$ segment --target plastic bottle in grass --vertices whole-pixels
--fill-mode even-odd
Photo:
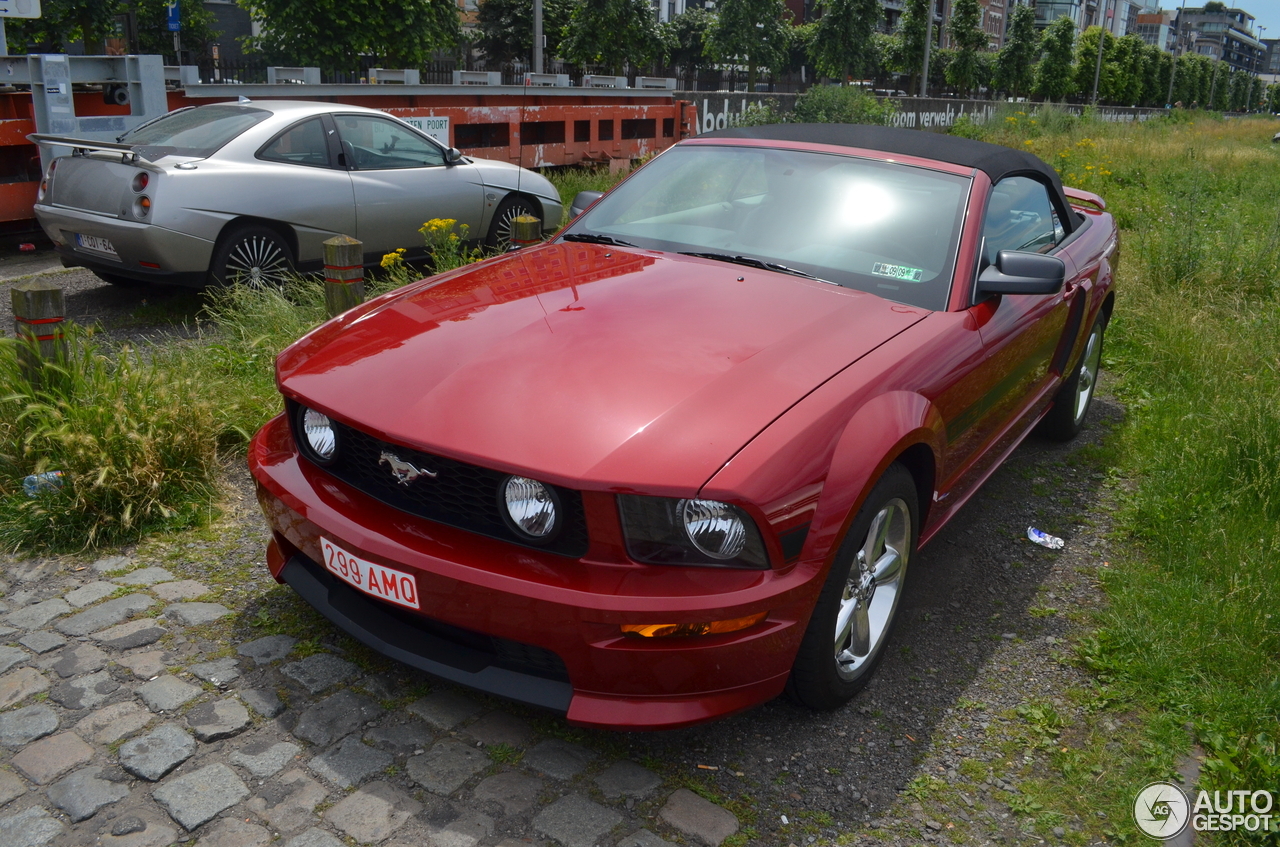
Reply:
[[[37,474],[29,475],[23,479],[23,485],[26,495],[31,498],[37,497],[40,493],[60,489],[64,483],[64,473],[60,471],[50,471]]]

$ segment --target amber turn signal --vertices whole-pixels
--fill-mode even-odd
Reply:
[[[752,615],[728,620],[698,623],[638,625],[621,625],[621,630],[625,636],[651,638],[677,636],[692,636],[729,633],[746,629],[764,620],[768,612],[763,612]]]

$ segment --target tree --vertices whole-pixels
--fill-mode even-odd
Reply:
[[[875,27],[882,15],[880,0],[817,0],[821,16],[817,22],[809,55],[818,72],[828,77],[838,78],[843,84],[853,73],[861,77],[869,71],[873,63],[874,52],[873,35]]]
[[[999,51],[994,70],[994,86],[1009,92],[1016,98],[1029,91],[1034,81],[1034,64],[1040,52],[1040,37],[1035,28],[1035,11],[1030,5],[1018,5],[1013,13],[1004,47]]]
[[[1107,94],[1109,100],[1123,106],[1137,106],[1142,99],[1146,66],[1144,59],[1145,44],[1140,37],[1130,34],[1116,40],[1115,50],[1109,55],[1113,66],[1113,72]]]
[[[1111,100],[1110,93],[1115,87],[1116,66],[1114,60],[1116,37],[1099,26],[1091,26],[1077,37],[1073,88],[1075,92],[1087,98],[1092,95],[1099,49],[1099,38],[1103,39],[1103,59],[1101,71],[1098,75],[1098,95],[1100,100]]]
[[[910,78],[909,88],[912,95],[918,91],[919,76],[922,70],[928,20],[931,13],[932,0],[906,0],[898,26],[893,35],[894,40],[887,58],[890,68],[896,72],[908,74]]]
[[[708,59],[706,41],[715,16],[703,9],[692,8],[659,26],[666,58],[669,63],[691,72],[706,64]]]
[[[1036,67],[1035,80],[1035,92],[1048,100],[1061,100],[1074,91],[1075,86],[1073,77],[1074,59],[1075,23],[1065,14],[1053,22],[1043,32],[1041,44],[1043,54]]]
[[[290,65],[313,66],[336,70],[358,70],[362,54],[377,57],[386,68],[414,68],[424,66],[436,49],[455,47],[460,35],[458,8],[452,0],[367,0],[357,4],[342,0],[238,0],[261,28],[261,34],[247,39],[249,50],[265,53],[269,59]]]
[[[988,35],[980,28],[981,10],[977,0],[954,0],[950,19],[947,23],[947,30],[952,40],[954,55],[946,70],[945,80],[966,96],[981,82],[982,68],[978,53],[988,47]]]
[[[105,52],[105,40],[114,30],[115,18],[122,6],[121,0],[44,0],[41,4],[42,17],[34,19],[7,19],[5,26],[10,54],[37,53],[64,53],[66,44],[83,41],[86,54],[100,54]]]
[[[763,67],[774,68],[784,62],[789,40],[787,28],[790,17],[781,0],[722,0],[717,6],[717,18],[709,33],[708,47],[718,62],[748,65],[748,91],[754,91],[758,68]]]
[[[639,66],[647,65],[657,58],[662,46],[650,4],[645,0],[581,0],[573,7],[561,46],[561,52],[564,57],[579,65],[605,67],[615,74],[620,74],[626,65]]]
[[[532,62],[533,40],[533,0],[484,0],[479,6],[477,17],[479,36],[475,44],[492,63],[505,64],[517,61]],[[543,31],[546,41],[546,56],[558,56],[563,30],[569,22],[571,6],[569,0],[543,0]]]
[[[45,0],[41,5],[42,17],[37,19],[7,19],[6,31],[10,54],[64,52],[68,44],[82,42],[86,55],[105,54],[107,40],[116,33],[116,17],[128,13],[134,14],[138,43],[129,47],[131,51],[163,55],[166,62],[176,63],[178,58],[173,51],[173,33],[168,31],[167,0]],[[184,53],[204,57],[207,45],[220,34],[211,28],[216,17],[193,0],[188,0],[181,5],[181,40]]]
[[[168,3],[164,0],[128,0],[124,7],[134,13],[139,52],[163,55],[168,64],[179,64],[178,57],[173,53],[174,44],[173,33],[168,30]],[[208,56],[208,45],[217,39],[221,33],[212,27],[217,18],[200,3],[187,0],[180,5],[181,25],[180,39],[183,53],[197,60]]]

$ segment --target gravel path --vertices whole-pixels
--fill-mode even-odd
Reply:
[[[912,562],[899,628],[877,678],[862,695],[841,711],[817,715],[780,700],[704,727],[642,735],[577,730],[554,716],[449,686],[374,656],[323,626],[290,592],[273,584],[261,562],[265,534],[244,469],[231,466],[225,515],[209,531],[145,542],[105,561],[0,559],[0,844],[160,846],[197,837],[201,846],[252,847],[277,838],[288,847],[351,843],[480,847],[559,843],[567,847],[661,847],[661,842],[770,845],[1030,842],[1065,843],[1083,822],[1067,819],[1051,834],[1032,835],[1011,807],[1019,781],[1041,767],[1035,755],[1007,759],[1010,710],[1032,701],[1050,704],[1069,720],[1073,709],[1061,693],[1084,678],[1065,658],[1078,634],[1067,614],[1101,602],[1095,576],[1106,560],[1106,479],[1083,451],[1121,418],[1121,408],[1102,395],[1090,428],[1070,446],[1030,438],[951,524]],[[112,339],[158,338],[170,330],[147,322],[139,301],[190,296],[158,289],[120,290],[74,270],[58,274],[73,318],[102,323]],[[1028,524],[1067,539],[1065,551],[1048,551],[1025,540]],[[263,633],[296,625],[293,635],[263,642]],[[0,299],[0,319],[10,328],[8,295]]]

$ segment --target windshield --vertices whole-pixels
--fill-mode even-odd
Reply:
[[[139,127],[121,136],[120,140],[131,145],[173,148],[174,154],[204,157],[210,155],[250,127],[270,116],[270,111],[229,104],[207,106],[180,111]]]
[[[565,233],[567,237],[605,237],[615,242],[664,251],[721,255],[725,260],[759,260],[904,303],[934,310],[946,309],[960,227],[971,180],[933,170],[840,155],[800,151],[726,146],[692,145],[669,149],[603,198]]]

